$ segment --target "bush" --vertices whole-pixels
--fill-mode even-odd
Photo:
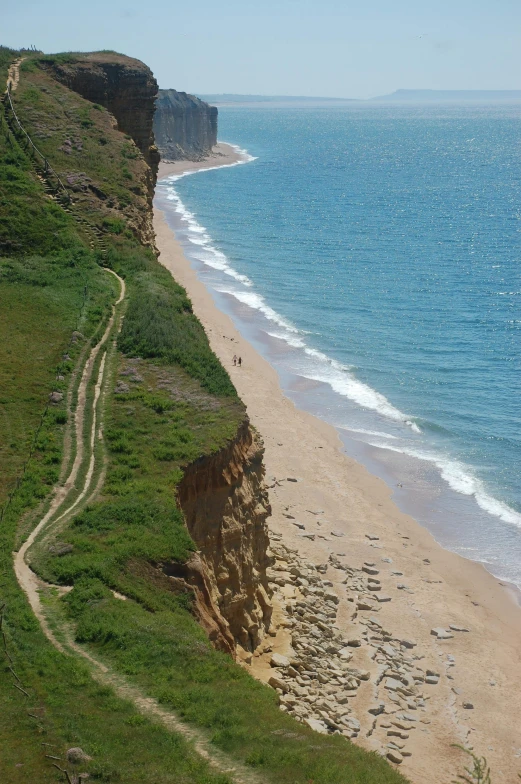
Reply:
[[[127,355],[159,359],[166,363],[177,363],[202,385],[209,393],[222,397],[236,397],[236,391],[227,373],[209,346],[207,337],[201,324],[193,314],[191,304],[184,290],[171,278],[166,279],[157,275],[153,277],[145,273],[138,276],[136,284],[131,288],[128,308],[118,342],[120,350]]]

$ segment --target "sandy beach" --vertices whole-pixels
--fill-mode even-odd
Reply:
[[[231,145],[224,143],[218,143],[213,149],[212,153],[204,161],[190,161],[160,162],[158,174],[159,179],[170,175],[230,165],[247,161],[248,159],[239,149]]]
[[[344,454],[336,429],[297,408],[283,394],[275,371],[236,330],[230,317],[216,308],[210,293],[198,279],[160,211],[155,211],[155,227],[161,262],[187,290],[196,313],[206,329],[212,347],[230,373],[252,421],[264,440],[266,475],[273,512],[269,525],[275,540],[296,551],[303,560],[318,564],[330,563],[326,577],[339,599],[336,623],[342,632],[361,643],[353,648],[352,664],[370,673],[350,705],[362,728],[355,742],[381,753],[389,739],[389,721],[398,707],[405,711],[408,705],[391,700],[382,680],[382,664],[367,627],[368,618],[376,617],[394,640],[414,643],[408,653],[423,670],[440,676],[420,685],[425,705],[414,711],[405,745],[407,752],[399,768],[416,784],[449,784],[467,763],[465,755],[451,744],[463,744],[489,761],[494,784],[514,784],[521,769],[521,693],[521,612],[516,595],[481,566],[442,549],[425,529],[395,506],[389,486]],[[257,677],[267,680],[271,675],[270,660],[272,653],[291,654],[284,606],[290,594],[283,588],[275,595],[277,636],[268,638],[249,666]],[[371,610],[358,609],[358,595],[343,570],[332,566],[331,559],[359,571],[366,564],[378,578],[383,603],[370,596]],[[159,177],[240,162],[242,153],[222,143],[207,161],[160,164]],[[368,708],[378,700],[386,705],[377,723]],[[242,367],[233,367],[233,354],[242,356]],[[431,633],[433,629],[444,630],[447,635]]]

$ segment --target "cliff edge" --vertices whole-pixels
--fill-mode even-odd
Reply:
[[[48,60],[44,65],[56,80],[94,104],[99,104],[107,109],[116,119],[118,129],[132,138],[149,167],[147,190],[151,209],[159,161],[159,154],[154,142],[153,119],[155,108],[154,101],[158,91],[158,86],[151,69],[139,60],[115,53],[96,52],[65,60]]]
[[[264,483],[263,446],[246,417],[238,428],[236,436],[226,447],[213,454],[201,457],[186,468],[178,489],[178,499],[190,534],[198,549],[208,580],[211,607],[217,607],[220,615],[225,620],[228,633],[217,637],[219,647],[233,653],[237,642],[244,650],[253,652],[262,640],[270,625],[272,610],[266,570],[269,564],[268,549],[269,542],[266,521],[271,512],[267,490]],[[223,637],[232,645],[227,645]]]

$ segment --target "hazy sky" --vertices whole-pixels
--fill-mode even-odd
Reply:
[[[402,88],[464,89],[521,89],[521,4],[520,0],[337,0],[157,0],[80,0],[1,0],[1,43],[15,47],[33,44],[46,51],[113,49],[143,60],[152,68],[161,86],[202,93],[226,92],[351,97],[377,96]]]

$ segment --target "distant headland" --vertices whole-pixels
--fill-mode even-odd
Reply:
[[[451,102],[458,103],[467,102],[494,103],[498,102],[509,103],[521,101],[521,90],[442,90],[420,89],[400,89],[390,94],[369,99],[373,101],[390,102],[413,102],[430,103]]]
[[[200,99],[212,105],[222,105],[289,104],[293,106],[307,106],[314,105],[318,106],[376,102],[409,103],[511,103],[521,102],[521,90],[442,90],[420,89],[398,89],[392,93],[367,99],[330,97],[277,95],[239,94],[226,93],[220,94],[197,94]]]

